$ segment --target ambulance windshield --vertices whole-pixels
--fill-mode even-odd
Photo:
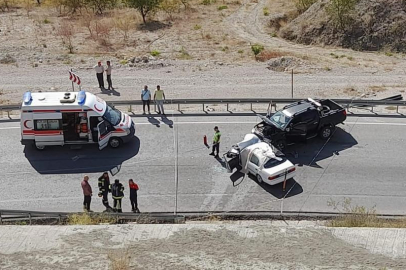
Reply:
[[[121,115],[120,111],[117,110],[110,107],[111,106],[106,105],[106,110],[103,116],[103,118],[107,120],[109,122],[114,126],[118,125],[120,123],[121,119]]]

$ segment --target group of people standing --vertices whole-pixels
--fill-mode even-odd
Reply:
[[[108,85],[108,90],[113,90],[111,77],[112,71],[112,66],[110,61],[106,62],[107,66],[105,69],[100,60],[94,68],[96,72],[96,76],[101,90],[105,90],[104,83],[104,72],[106,73]],[[158,114],[166,115],[165,114],[163,105],[166,98],[164,92],[158,84],[153,96],[153,99],[158,109]],[[146,107],[148,108],[148,112],[150,115],[150,104],[152,96],[150,91],[147,85],[145,85],[141,93],[141,98],[143,105],[143,114],[146,114]]]
[[[113,184],[111,184],[108,173],[104,172],[98,179],[98,185],[99,191],[98,195],[102,200],[103,205],[106,207],[106,212],[122,212],[122,200],[124,197],[124,186],[120,183],[119,179],[115,179]],[[83,209],[86,212],[93,212],[90,210],[91,198],[93,194],[92,189],[89,183],[89,178],[86,174],[81,184],[84,196]],[[140,213],[138,207],[137,196],[137,192],[139,189],[138,185],[131,179],[129,180],[130,200],[131,205],[133,213]],[[113,202],[113,208],[109,204],[108,195],[110,192],[112,194]]]
[[[96,72],[96,76],[99,84],[99,88],[102,90],[105,90],[104,81],[104,71],[106,74],[108,86],[108,90],[114,90],[113,85],[112,87],[112,82],[111,78],[112,70],[111,62],[109,61],[106,62],[107,67],[105,69],[104,67],[101,62],[102,61],[98,61],[98,63],[94,68]]]

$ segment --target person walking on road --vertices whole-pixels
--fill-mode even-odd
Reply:
[[[149,90],[147,85],[145,85],[143,91],[142,89],[141,98],[143,105],[143,114],[145,114],[146,113],[145,108],[146,104],[148,108],[148,112],[150,115],[150,106],[151,94],[150,90]]]
[[[163,109],[163,104],[166,98],[163,90],[161,90],[160,85],[157,85],[157,89],[155,91],[154,96],[154,100],[157,105],[158,109],[158,114],[162,114],[165,115],[164,108]]]
[[[88,184],[89,177],[86,175],[85,175],[83,180],[81,183],[82,188],[84,196],[83,209],[86,212],[91,212],[90,208],[92,192],[92,189],[89,183]]]
[[[114,210],[117,212],[122,213],[122,199],[124,196],[124,192],[123,194],[124,188],[124,187],[119,181],[119,179],[115,179],[115,181],[113,185],[111,185],[111,191],[114,202]]]
[[[132,212],[136,213],[140,213],[139,209],[138,208],[137,196],[137,192],[139,189],[138,185],[135,183],[134,183],[133,179],[130,179],[129,181],[130,195],[130,199],[132,210]]]
[[[215,158],[219,158],[219,154],[220,140],[221,134],[217,126],[215,126],[214,129],[215,133],[213,138],[213,142],[212,151],[209,155],[215,156]],[[215,151],[217,152],[215,155]]]
[[[111,78],[112,68],[111,63],[112,62],[108,61],[106,62],[107,66],[106,71],[105,69],[108,85],[108,90],[114,90],[114,88],[112,86],[112,82]]]
[[[94,68],[96,72],[97,79],[99,84],[99,88],[102,90],[104,90],[104,77],[103,79],[104,67],[102,65],[101,61],[98,61],[98,63]]]
[[[98,178],[99,196],[100,197],[102,197],[102,202],[103,204],[106,208],[106,212],[112,211],[112,207],[109,205],[108,198],[108,193],[111,192],[110,187],[110,182],[109,177],[107,172],[104,172],[103,175]]]

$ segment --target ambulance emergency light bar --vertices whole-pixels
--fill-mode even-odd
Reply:
[[[24,93],[23,97],[23,101],[25,105],[30,105],[28,104],[32,101],[32,97],[31,92],[27,91],[29,92]]]
[[[77,100],[79,105],[84,105],[86,98],[86,93],[83,89],[81,92],[80,90],[77,96]]]

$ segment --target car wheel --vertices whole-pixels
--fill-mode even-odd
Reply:
[[[41,151],[45,149],[45,146],[43,145],[38,145],[34,144],[34,146],[37,150]]]
[[[282,140],[280,140],[276,142],[275,146],[281,151],[283,151],[286,147],[286,142]]]
[[[109,143],[110,147],[115,148],[117,148],[121,146],[122,142],[123,141],[119,138],[114,137],[110,139]]]
[[[263,181],[262,177],[258,174],[256,176],[258,183],[262,183]]]
[[[320,137],[325,140],[329,138],[330,137],[331,137],[333,130],[331,126],[327,126],[323,127],[320,131]]]

